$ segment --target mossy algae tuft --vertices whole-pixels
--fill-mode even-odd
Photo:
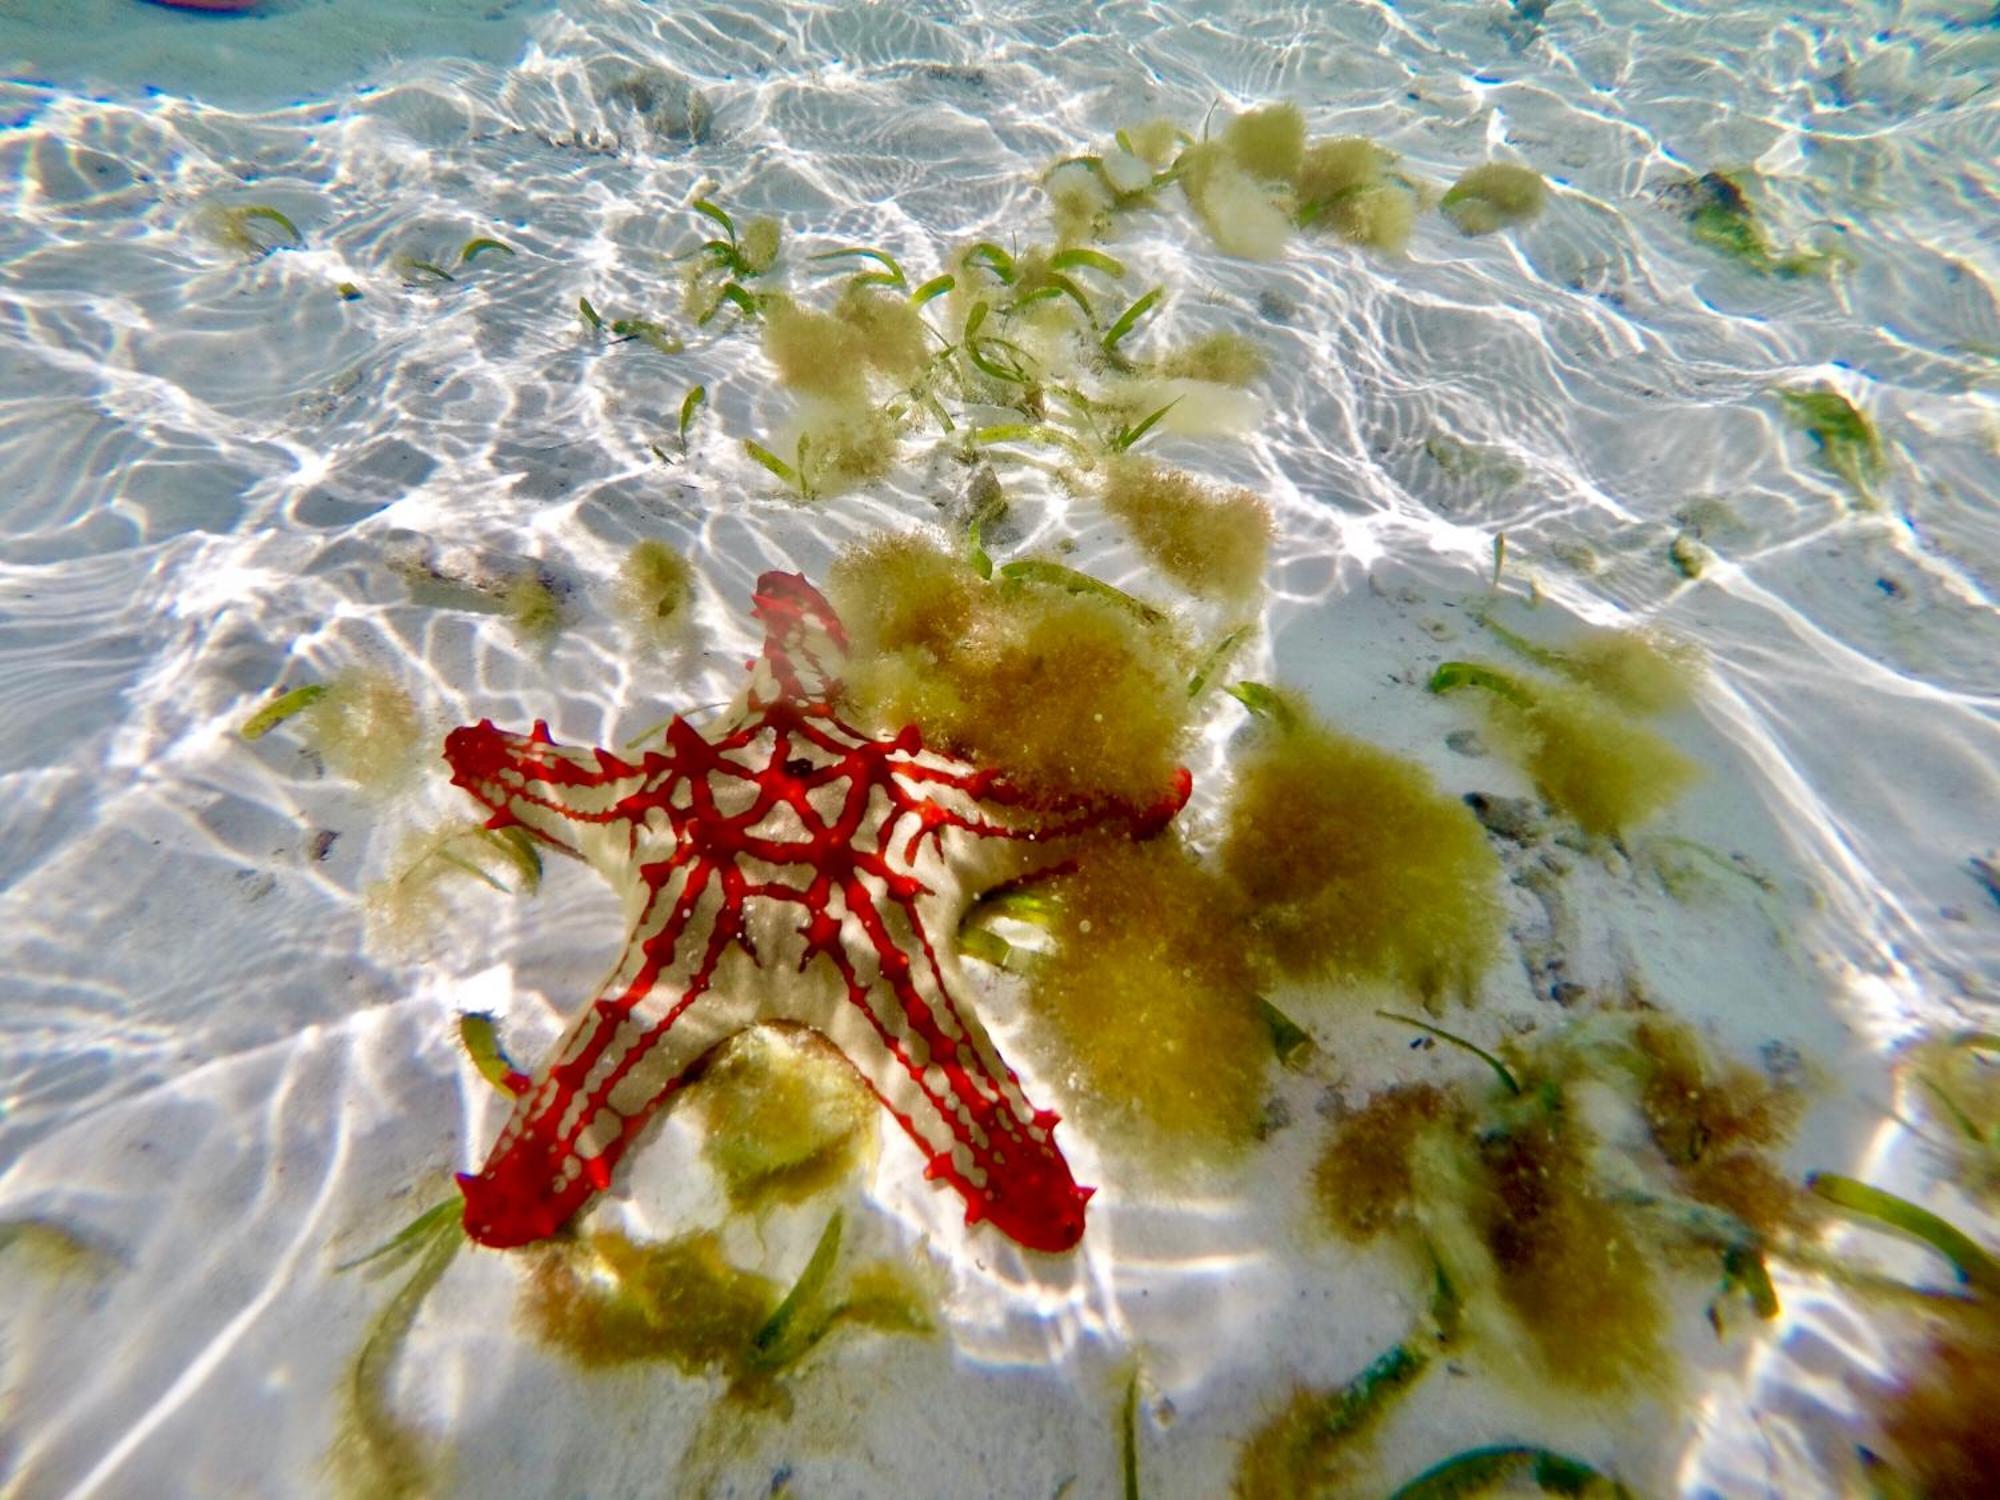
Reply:
[[[1125,454],[1107,465],[1101,496],[1105,509],[1122,521],[1147,557],[1173,580],[1196,595],[1240,602],[1249,598],[1262,582],[1273,526],[1269,507],[1247,490],[1222,490],[1206,484],[1188,473]]]
[[[1617,835],[1649,819],[1670,804],[1695,779],[1696,767],[1684,754],[1649,729],[1621,715],[1605,699],[1584,690],[1543,683],[1529,684],[1497,670],[1466,662],[1444,662],[1429,682],[1430,691],[1443,692],[1467,686],[1479,687],[1497,736],[1525,766],[1541,794],[1593,836]]]
[[[1528,168],[1503,162],[1489,162],[1467,170],[1445,193],[1440,203],[1441,210],[1466,237],[1480,236],[1530,220],[1540,213],[1547,199],[1547,188],[1541,175]]]
[[[1054,948],[1033,970],[1028,1008],[1046,1023],[1052,1041],[1047,1067],[1068,1072],[1074,1117],[1117,1149],[1168,1173],[1191,1158],[1217,1160],[1255,1140],[1273,1048],[1270,1033],[1257,1004],[1255,973],[1241,942],[1242,913],[1235,892],[1173,839],[1090,850],[1077,871],[1049,883]]]
[[[1286,698],[1283,720],[1267,720],[1254,743],[1239,757],[1220,855],[1223,869],[1248,900],[1250,941],[1276,974],[1290,980],[1380,980],[1426,996],[1471,989],[1497,950],[1499,866],[1476,820],[1461,802],[1441,794],[1422,767],[1315,723],[1303,703]]]
[[[846,1060],[825,1040],[809,1032],[757,1026],[729,1042],[689,1092],[688,1106],[699,1110],[706,1131],[703,1150],[736,1208],[802,1200],[835,1184],[858,1164],[872,1140],[879,1106]]]
[[[877,729],[916,724],[932,746],[977,762],[1007,766],[1023,785],[1041,794],[1098,793],[1147,807],[1168,793],[1175,783],[1191,716],[1180,643],[1163,625],[1147,621],[1115,599],[1015,576],[989,583],[937,541],[915,533],[880,536],[843,552],[830,571],[828,593],[848,628],[853,649],[846,677],[847,696],[858,717]]]

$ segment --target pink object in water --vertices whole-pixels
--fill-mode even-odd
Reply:
[[[152,0],[152,2],[166,7],[193,11],[226,13],[247,11],[259,4],[261,0]]]

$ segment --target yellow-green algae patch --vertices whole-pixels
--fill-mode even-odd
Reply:
[[[776,219],[766,216],[751,218],[743,227],[735,248],[743,268],[750,275],[760,275],[770,270],[778,256],[782,239],[782,226]]]
[[[617,595],[620,609],[636,634],[657,644],[672,644],[686,638],[693,597],[694,570],[684,555],[665,541],[649,538],[633,544],[621,566]]]
[[[1389,253],[1400,252],[1409,241],[1420,205],[1417,191],[1392,170],[1396,154],[1362,137],[1337,137],[1312,143],[1303,157],[1297,183],[1298,216],[1301,224],[1324,228],[1353,243]]]
[[[569,621],[563,601],[554,588],[536,572],[528,571],[518,575],[507,584],[503,596],[503,606],[516,635],[526,645],[544,645],[552,641]]]
[[[797,1201],[835,1185],[859,1164],[872,1140],[879,1105],[832,1045],[808,1030],[757,1027],[739,1035],[720,1053],[690,1092],[689,1105],[699,1110],[707,1132],[703,1149],[735,1207],[753,1209],[774,1202]]]
[[[1224,147],[1237,164],[1256,177],[1289,183],[1297,180],[1305,154],[1306,128],[1303,114],[1295,104],[1284,103],[1262,107],[1231,119],[1221,136]]]
[[[1217,246],[1223,253],[1258,260],[1272,260],[1283,254],[1291,228],[1290,216],[1268,187],[1238,162],[1223,142],[1205,142],[1186,148],[1177,160],[1176,171],[1187,200]]]
[[[1247,387],[1262,377],[1269,364],[1262,348],[1246,336],[1230,330],[1217,330],[1171,350],[1155,366],[1161,377],[1194,380],[1237,388]]]
[[[1651,715],[1684,708],[1691,700],[1700,669],[1700,656],[1693,646],[1655,630],[1640,628],[1589,628],[1569,644],[1555,648],[1534,643],[1486,616],[1480,622],[1501,641],[1536,664],[1566,675],[1632,712]]]
[[[733,1266],[711,1230],[644,1245],[613,1231],[598,1232],[577,1243],[553,1242],[541,1251],[523,1293],[522,1314],[537,1339],[587,1369],[609,1369],[639,1363],[665,1363],[689,1375],[715,1375],[727,1379],[731,1395],[756,1406],[789,1407],[778,1381],[842,1324],[888,1333],[923,1334],[935,1328],[928,1295],[904,1267],[876,1260],[840,1274],[841,1215],[835,1214],[798,1279],[787,1292],[767,1277]]]
[[[524,1312],[534,1336],[586,1368],[602,1368],[642,1361],[663,1361],[688,1374],[740,1372],[753,1338],[778,1307],[781,1290],[770,1278],[731,1265],[716,1234],[704,1231],[653,1244],[641,1244],[613,1231],[600,1231],[575,1244],[556,1244],[539,1253],[524,1292]]]
[[[391,1267],[414,1258],[414,1270],[372,1321],[337,1395],[336,1436],[327,1456],[328,1472],[337,1493],[349,1500],[414,1500],[443,1492],[445,1467],[434,1443],[398,1417],[391,1406],[391,1382],[397,1360],[426,1298],[439,1282],[464,1240],[454,1214],[426,1215],[387,1248]]]
[[[298,711],[297,724],[303,738],[332,773],[380,790],[395,785],[409,775],[426,735],[413,699],[390,674],[374,669],[351,669],[334,674],[324,685],[324,691]]]
[[[865,397],[867,376],[873,371],[905,384],[915,379],[930,359],[929,337],[920,315],[906,300],[856,281],[849,283],[831,309],[819,312],[781,296],[768,297],[764,306],[763,348],[784,386],[799,393],[842,404],[854,404]]]
[[[838,401],[852,401],[863,395],[868,365],[866,344],[861,332],[836,314],[806,308],[786,298],[773,298],[765,308],[763,347],[782,384],[794,391]]]
[[[1202,596],[1240,602],[1253,595],[1262,581],[1273,528],[1269,507],[1246,489],[1225,490],[1205,483],[1192,474],[1125,454],[1108,465],[1100,497],[1106,509],[1123,523],[1149,559],[1183,588]]]
[[[1507,163],[1491,162],[1467,170],[1444,195],[1440,203],[1441,210],[1465,236],[1479,236],[1532,219],[1542,210],[1548,193],[1543,178],[1531,169]]]
[[[1241,908],[1233,891],[1172,838],[1091,849],[1076,873],[1052,882],[1054,949],[1034,968],[1028,1006],[1046,1027],[1049,1069],[1064,1071],[1073,1114],[1092,1134],[1164,1170],[1195,1156],[1214,1160],[1255,1139],[1273,1045],[1257,1001],[1254,972],[1243,948]]]
[[[1453,661],[1438,668],[1429,685],[1434,692],[1470,685],[1484,689],[1480,695],[1499,739],[1528,772],[1542,796],[1575,819],[1585,832],[1599,836],[1618,835],[1658,814],[1691,784],[1697,773],[1695,763],[1659,735],[1623,715],[1601,696],[1584,690],[1543,683],[1527,684],[1493,668]]]
[[[1180,643],[1160,624],[1148,622],[1116,599],[1023,580],[987,582],[938,543],[916,532],[875,537],[842,553],[829,572],[827,593],[847,626],[852,646],[845,691],[851,711],[875,730],[916,724],[932,747],[1005,771],[1039,794],[1099,793],[1150,806],[1171,791],[1192,715]]]
[[[115,1256],[52,1220],[34,1217],[0,1220],[0,1255],[13,1263],[16,1268],[49,1281],[94,1280],[108,1273],[116,1264]]]
[[[1426,996],[1471,989],[1494,955],[1500,927],[1499,866],[1476,820],[1464,805],[1440,792],[1422,767],[1313,722],[1302,703],[1279,694],[1287,709],[1280,720],[1270,720],[1238,762],[1221,853],[1222,869],[1247,898],[1249,942],[1278,974],[1288,979],[1382,980]]]

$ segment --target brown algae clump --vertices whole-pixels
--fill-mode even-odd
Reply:
[[[1122,521],[1147,557],[1183,588],[1205,597],[1242,601],[1251,596],[1262,582],[1273,526],[1269,507],[1247,490],[1222,490],[1209,486],[1191,474],[1127,455],[1109,464],[1101,494],[1105,509]]]
[[[921,534],[876,537],[843,553],[829,573],[828,594],[847,626],[853,647],[846,677],[846,697],[858,716],[879,731],[915,724],[933,747],[1007,772],[1017,783],[1037,794],[1097,793],[1149,807],[1174,787],[1191,714],[1179,644],[1162,625],[1143,619],[1118,599],[1027,581],[986,582],[961,561]]]
[[[728,1377],[731,1395],[751,1403],[784,1407],[788,1401],[778,1382],[842,1323],[896,1333],[926,1333],[933,1325],[925,1292],[900,1267],[876,1261],[839,1275],[843,1215],[834,1214],[793,1287],[783,1293],[769,1278],[731,1265],[713,1232],[692,1233],[663,1243],[639,1244],[616,1232],[600,1232],[577,1244],[554,1243],[541,1253],[523,1295],[523,1316],[538,1338],[586,1368],[610,1368],[642,1361],[669,1363],[688,1375],[715,1373]]]
[[[1049,1067],[1066,1069],[1076,1119],[1166,1169],[1196,1154],[1211,1159],[1253,1141],[1259,1124],[1272,1048],[1269,1031],[1257,1007],[1254,974],[1240,939],[1241,916],[1234,893],[1173,839],[1092,849],[1079,871],[1052,884],[1055,948],[1034,970],[1029,1005],[1053,1035]]]
[[[632,545],[621,568],[618,589],[619,604],[629,623],[639,635],[660,644],[673,644],[684,638],[689,625],[693,598],[694,571],[684,555],[662,540],[647,538]]]
[[[1987,1300],[1936,1317],[1924,1345],[1905,1357],[1906,1377],[1890,1392],[1877,1417],[1884,1442],[1878,1464],[1888,1472],[1871,1474],[1870,1494],[1921,1497],[1925,1500],[1977,1500],[1992,1493],[1994,1475],[2000,1474],[2000,1426],[1993,1418],[2000,1405],[2000,1310]]]
[[[1312,722],[1300,704],[1276,694],[1285,708],[1239,762],[1221,852],[1222,868],[1248,899],[1250,942],[1275,971],[1286,979],[1384,980],[1424,995],[1470,990],[1495,953],[1499,927],[1499,866],[1475,818],[1463,804],[1439,792],[1423,768]]]
[[[1482,688],[1496,730],[1530,774],[1541,794],[1593,836],[1617,835],[1657,814],[1691,784],[1697,769],[1685,755],[1652,731],[1623,716],[1596,694],[1547,684],[1527,685],[1494,669],[1465,662],[1446,662],[1435,671],[1429,686],[1435,693],[1469,685]]]
[[[1443,196],[1440,206],[1442,211],[1466,237],[1481,236],[1531,219],[1541,212],[1548,194],[1543,178],[1531,169],[1507,163],[1491,162],[1467,170]]]
[[[734,1374],[751,1341],[779,1305],[779,1288],[766,1277],[731,1266],[713,1233],[700,1232],[657,1244],[639,1244],[616,1232],[599,1232],[577,1245],[555,1245],[540,1255],[524,1293],[524,1311],[535,1336],[589,1369],[642,1361],[664,1361],[691,1375],[716,1370]]]
[[[735,1207],[752,1208],[773,1202],[797,1201],[834,1185],[857,1165],[871,1142],[879,1106],[851,1068],[830,1043],[810,1032],[757,1026],[730,1042],[691,1090],[690,1105],[700,1110],[707,1134],[703,1149]]]
[[[1785,1142],[1798,1118],[1801,1098],[1741,1064],[1712,1062],[1691,1027],[1661,1015],[1646,1015],[1633,1027],[1632,1040],[1639,1057],[1640,1104],[1652,1141],[1689,1197],[1731,1213],[1763,1238],[1799,1224],[1799,1189],[1765,1155]]]
[[[1560,1093],[1542,1086],[1509,1103],[1498,1128],[1482,1132],[1475,1143],[1480,1182],[1470,1205],[1500,1293],[1551,1378],[1578,1390],[1609,1391],[1638,1384],[1668,1367],[1662,1339],[1664,1317],[1654,1289],[1655,1276],[1635,1237],[1591,1184],[1582,1125],[1570,1117]]]
[[[1314,1190],[1324,1220],[1339,1236],[1357,1244],[1370,1242],[1384,1231],[1409,1225],[1415,1188],[1411,1157],[1419,1136],[1436,1129],[1460,1135],[1467,1125],[1464,1109],[1453,1096],[1432,1084],[1420,1083],[1395,1087],[1374,1096],[1365,1106],[1341,1119],[1315,1169]]]

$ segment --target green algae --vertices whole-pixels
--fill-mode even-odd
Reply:
[[[202,205],[193,216],[193,228],[216,245],[252,258],[259,258],[280,249],[301,248],[306,244],[304,236],[290,217],[272,205],[259,203],[233,205],[210,202]]]
[[[1191,593],[1241,604],[1261,585],[1273,528],[1269,507],[1247,490],[1224,490],[1208,485],[1186,472],[1127,456],[1108,464],[1099,497],[1106,510],[1123,523],[1149,561]]]
[[[1522,1092],[1521,1085],[1512,1072],[1499,1058],[1461,1036],[1418,1019],[1379,1009],[1376,1015],[1420,1030],[1478,1058],[1492,1070],[1508,1094],[1519,1096]]]
[[[515,1084],[527,1077],[507,1056],[500,1041],[495,1017],[489,1012],[464,1012],[457,1018],[461,1046],[482,1077],[506,1098],[516,1097]]]
[[[1467,170],[1442,197],[1439,208],[1461,233],[1471,238],[1523,223],[1539,215],[1547,199],[1547,187],[1541,176],[1530,169],[1509,163],[1491,162]]]
[[[1545,1494],[1601,1500],[1629,1500],[1630,1491],[1587,1464],[1543,1448],[1523,1445],[1498,1445],[1466,1451],[1441,1462],[1394,1490],[1389,1500],[1458,1500],[1462,1497],[1486,1493],[1511,1480],[1525,1480]]]
[[[628,625],[644,639],[661,646],[679,645],[686,639],[690,621],[695,575],[685,555],[664,541],[648,537],[632,545],[621,567],[617,599]]]
[[[1822,465],[1841,478],[1862,500],[1873,502],[1872,486],[1886,472],[1886,458],[1878,434],[1866,415],[1838,390],[1828,384],[1813,387],[1781,389],[1777,394],[1782,410],[1789,421],[1812,438]]]
[[[1237,935],[1243,914],[1230,887],[1171,838],[1095,849],[1076,871],[1048,882],[1053,946],[1034,968],[1027,1007],[1040,1024],[1035,1042],[1070,1079],[1070,1114],[1119,1155],[1171,1176],[1189,1164],[1226,1159],[1255,1141],[1273,1047],[1257,1002],[1255,978]]]
[[[1874,1221],[1924,1243],[1951,1264],[1960,1281],[1985,1296],[2000,1296],[2000,1261],[1961,1230],[1930,1211],[1886,1191],[1838,1174],[1819,1172],[1807,1177],[1807,1189],[1822,1199],[1853,1214]]]
[[[1670,804],[1696,776],[1694,764],[1655,733],[1628,719],[1596,693],[1548,684],[1529,685],[1503,672],[1475,663],[1455,661],[1440,664],[1429,681],[1429,690],[1439,694],[1470,685],[1483,689],[1496,731],[1527,770],[1541,795],[1593,835],[1616,835],[1649,819]]]
[[[325,696],[327,689],[323,683],[309,683],[283,693],[245,720],[238,730],[245,741],[255,741],[284,721],[305,709]]]
[[[348,1265],[375,1264],[384,1272],[414,1262],[408,1278],[374,1317],[337,1394],[336,1435],[326,1461],[336,1492],[356,1500],[413,1500],[442,1492],[445,1467],[432,1442],[396,1414],[390,1398],[394,1367],[425,1303],[465,1241],[456,1220],[456,1198],[427,1212],[386,1245]]]
[[[470,239],[462,246],[458,259],[460,266],[471,265],[483,254],[499,253],[511,258],[517,253],[512,247],[495,238],[482,236]]]
[[[735,1208],[753,1210],[775,1203],[799,1201],[837,1185],[856,1168],[871,1145],[878,1106],[845,1060],[816,1034],[757,1027],[731,1041],[691,1089],[687,1107],[698,1110],[705,1129],[703,1151]]]
[[[1425,996],[1472,989],[1497,950],[1499,865],[1466,806],[1440,793],[1422,767],[1317,724],[1299,701],[1280,698],[1284,713],[1239,758],[1220,853],[1221,868],[1246,900],[1249,945],[1260,964],[1286,979],[1380,980]]]
[[[1760,273],[1788,279],[1819,273],[1840,263],[1841,257],[1829,252],[1776,249],[1763,227],[1741,181],[1726,172],[1711,171],[1672,185],[1667,194],[1681,206],[1696,241]]]
[[[415,703],[393,677],[379,670],[357,668],[340,671],[322,683],[307,683],[283,693],[247,718],[238,730],[246,741],[259,740],[281,724],[292,722],[302,740],[332,773],[381,791],[404,780],[413,768],[424,733]]]

